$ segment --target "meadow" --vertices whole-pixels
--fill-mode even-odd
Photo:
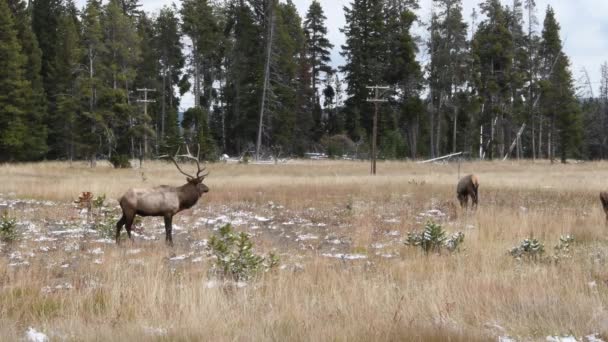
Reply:
[[[170,162],[146,162],[143,168],[116,170],[102,163],[92,170],[86,163],[50,162],[0,165],[0,210],[17,219],[18,240],[0,244],[0,340],[13,341],[22,339],[30,327],[54,340],[81,341],[136,340],[181,341],[380,341],[545,341],[548,336],[572,336],[579,340],[608,340],[608,227],[599,199],[599,190],[608,190],[608,162],[592,162],[552,165],[546,161],[464,162],[460,167],[460,176],[474,172],[480,179],[480,206],[475,212],[458,208],[455,191],[459,173],[456,163],[378,162],[378,175],[369,176],[369,162],[339,161],[292,161],[279,165],[208,164],[209,175],[204,183],[211,189],[196,206],[175,216],[174,248],[165,247],[162,218],[143,218],[134,241],[117,246],[110,238],[88,228],[90,218],[72,203],[83,190],[106,195],[106,206],[114,216],[119,214],[116,200],[128,187],[149,187],[162,184],[181,185],[186,180]],[[275,252],[280,258],[280,266],[244,284],[224,284],[209,273],[213,265],[207,242],[223,223],[232,223],[236,230],[249,233],[258,253]],[[403,243],[409,231],[421,230],[430,219],[450,233],[461,231],[466,236],[460,248],[455,252],[427,253]],[[544,243],[545,253],[541,259],[514,258],[508,251],[530,236]],[[567,253],[560,256],[554,248],[566,234],[575,238]]]

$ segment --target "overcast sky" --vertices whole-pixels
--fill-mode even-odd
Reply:
[[[600,79],[599,74],[600,65],[608,59],[608,0],[536,0],[538,23],[537,32],[541,31],[546,8],[549,4],[554,8],[557,20],[561,26],[561,36],[565,52],[571,58],[573,77],[577,80],[582,79],[582,74],[583,67],[589,72],[595,96],[598,92]],[[346,25],[343,10],[344,5],[350,6],[351,0],[319,0],[326,14],[329,39],[334,46],[332,53],[332,63],[337,67],[345,62],[339,53],[345,37],[338,30]],[[432,0],[420,0],[420,9],[417,14],[423,22],[428,22],[430,17]],[[153,12],[165,5],[169,5],[174,1],[160,0],[141,0],[145,10]],[[470,25],[472,9],[476,7],[478,12],[479,0],[463,0],[463,16]],[[312,0],[292,0],[303,18]],[[182,100],[182,107],[187,108],[193,104],[192,96],[188,96]],[[424,30],[419,28],[416,32],[422,36],[426,35]],[[78,5],[83,6],[86,0],[77,0]],[[512,0],[501,0],[505,4],[511,5]],[[420,53],[420,59],[426,58],[424,53]],[[179,5],[181,1],[175,1]]]

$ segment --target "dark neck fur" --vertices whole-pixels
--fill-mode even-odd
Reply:
[[[191,183],[188,183],[178,188],[178,196],[180,204],[180,210],[188,209],[195,205],[198,201],[199,197],[197,186]]]

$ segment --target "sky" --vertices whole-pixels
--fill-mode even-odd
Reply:
[[[560,31],[565,53],[570,57],[573,76],[578,85],[583,85],[583,68],[588,72],[594,94],[598,95],[600,76],[600,65],[608,60],[608,0],[536,0],[537,32],[541,31],[545,12],[548,5],[552,6],[555,12],[556,18],[561,27]],[[350,5],[351,0],[319,0],[327,18],[328,38],[334,46],[331,56],[334,67],[344,64],[344,60],[340,55],[341,47],[344,43],[345,38],[339,29],[345,26],[343,7]],[[420,9],[416,12],[423,22],[429,22],[432,6],[432,0],[420,0]],[[165,5],[169,5],[175,1],[159,0],[141,0],[144,9],[153,13]],[[474,7],[479,11],[479,0],[463,0],[463,15],[466,21],[471,25],[471,14]],[[303,18],[313,0],[292,0]],[[192,94],[187,94],[180,105],[184,109],[190,107],[193,103]],[[415,32],[424,38],[425,30],[419,27]],[[426,54],[422,52],[418,55],[422,63],[426,58]],[[513,0],[502,0],[503,4],[511,5]],[[84,6],[85,0],[77,0],[78,6]],[[175,2],[179,6],[180,1]]]

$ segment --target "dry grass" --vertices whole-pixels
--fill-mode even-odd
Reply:
[[[462,174],[474,171],[480,178],[481,208],[473,215],[455,211],[444,225],[449,231],[465,230],[464,251],[451,255],[428,255],[394,243],[392,249],[400,255],[389,259],[373,254],[373,243],[386,240],[385,232],[397,230],[403,237],[408,230],[420,228],[415,217],[419,212],[435,207],[446,209],[455,198],[456,164],[379,163],[379,176],[368,176],[368,163],[328,162],[297,162],[285,165],[208,165],[211,174],[206,182],[211,190],[198,207],[217,208],[223,206],[239,209],[246,206],[260,210],[270,201],[283,206],[285,212],[310,215],[311,221],[330,223],[326,229],[348,239],[348,252],[366,253],[369,258],[362,261],[342,261],[321,256],[322,241],[310,241],[310,248],[301,248],[273,236],[273,230],[255,236],[256,244],[262,250],[278,249],[287,268],[271,272],[243,289],[206,287],[211,260],[177,265],[166,260],[174,253],[159,242],[135,242],[144,251],[134,256],[127,254],[129,247],[104,246],[103,265],[91,263],[90,244],[83,243],[79,251],[52,250],[28,267],[9,267],[8,247],[0,257],[0,340],[18,340],[30,325],[54,338],[72,340],[219,340],[269,340],[358,341],[383,340],[456,341],[489,340],[508,335],[522,339],[543,340],[546,335],[571,334],[580,337],[594,332],[608,337],[608,233],[597,195],[608,175],[608,163],[588,163],[572,165],[550,165],[545,162],[490,162],[462,164]],[[9,196],[70,202],[83,190],[116,198],[128,187],[183,183],[183,178],[169,163],[147,163],[142,180],[141,170],[114,170],[104,166],[91,170],[85,164],[43,163],[0,166],[0,193]],[[561,234],[573,234],[577,240],[570,257],[559,262],[518,263],[506,251],[531,234],[543,241],[549,255]],[[67,214],[66,205],[13,214],[28,220],[57,219]],[[73,289],[44,292],[43,287],[64,282],[72,283]],[[65,269],[49,266],[49,259],[59,264],[66,261],[78,266]],[[176,254],[188,249],[183,237],[177,237]],[[196,212],[184,215],[185,225],[198,217]],[[38,248],[32,241],[21,243],[26,248]],[[399,219],[400,225],[385,222],[388,217]],[[206,230],[195,232],[205,238],[211,233]],[[162,328],[164,333],[155,335],[151,328]],[[143,264],[128,261],[143,260]]]

